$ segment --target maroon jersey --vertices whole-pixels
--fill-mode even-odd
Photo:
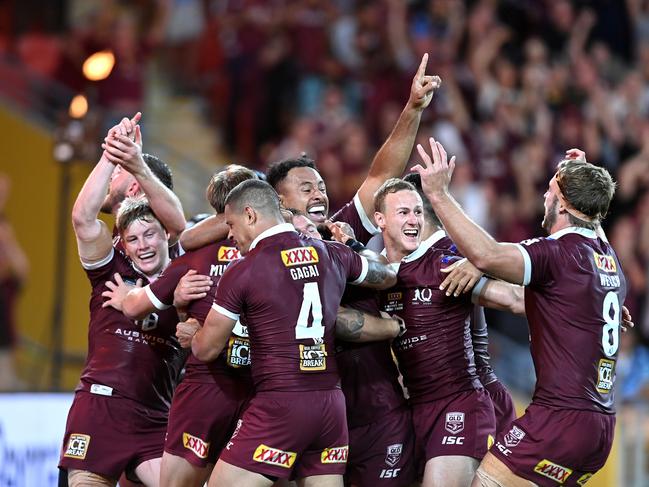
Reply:
[[[481,306],[475,306],[471,319],[471,331],[475,365],[478,376],[484,386],[498,380],[490,363],[490,356],[488,350],[488,333],[484,310]],[[446,250],[452,253],[460,255],[456,246],[442,229],[430,237],[434,239],[441,236],[434,245],[438,249]],[[453,257],[449,256],[446,260],[450,261]]]
[[[169,408],[173,391],[186,355],[182,350],[174,334],[178,318],[174,309],[151,313],[146,319],[136,321],[128,319],[119,311],[111,307],[101,307],[105,299],[102,294],[106,289],[106,281],[113,279],[114,273],[119,273],[125,282],[134,284],[139,277],[147,281],[145,276],[136,271],[129,259],[120,251],[113,248],[107,257],[93,264],[83,264],[92,287],[90,305],[89,341],[87,358],[77,390],[84,390],[106,395],[119,395],[139,402],[154,410],[166,412]]]
[[[355,235],[355,239],[364,244],[368,242],[372,236],[380,233],[379,229],[375,227],[371,219],[366,214],[358,196],[359,195],[355,195],[352,201],[349,202],[340,209],[331,217],[331,221],[341,221],[349,224],[354,231]]]
[[[524,258],[525,307],[530,328],[531,348],[537,379],[533,403],[563,409],[576,409],[614,413],[614,388],[622,311],[627,289],[625,277],[615,252],[607,242],[597,237],[594,231],[571,226],[546,238],[530,239],[518,245]]]
[[[336,359],[341,378],[342,389],[346,399],[348,426],[352,428],[374,422],[386,416],[389,412],[405,405],[406,401],[398,380],[399,373],[392,357],[390,344],[388,340],[368,343],[354,343],[336,340]],[[379,317],[379,301],[377,291],[349,284],[342,299],[341,305]]]
[[[163,272],[157,280],[145,288],[148,296],[157,309],[163,310],[173,306],[174,291],[182,277],[191,269],[196,270],[199,274],[208,275],[212,278],[213,283],[206,297],[197,300],[191,301],[187,308],[188,315],[203,323],[212,305],[218,282],[225,269],[230,262],[240,258],[239,252],[232,241],[226,239],[184,254],[173,261]],[[249,346],[246,329],[241,323],[237,323],[227,346],[215,361],[204,363],[191,354],[187,361],[185,371],[184,382],[194,382],[211,383],[220,381],[220,376],[241,375],[245,380],[249,378],[249,367],[250,363]]]
[[[245,313],[251,345],[252,376],[257,391],[300,391],[334,389],[340,380],[333,355],[335,324],[338,307],[347,281],[362,282],[367,271],[367,261],[345,245],[313,239],[298,235],[291,224],[281,224],[266,230],[254,240],[246,257],[232,263],[226,270],[219,283],[213,307],[219,312],[236,320],[240,313]]]
[[[439,290],[439,286],[446,276],[440,270],[461,257],[434,247],[440,235],[435,234],[420,245],[417,250],[404,258],[399,264],[397,285],[381,294],[383,311],[403,317],[408,331],[392,342],[412,403],[433,401],[463,391],[482,388],[476,373],[471,340],[470,320],[473,309],[469,296],[447,297],[444,292]]]

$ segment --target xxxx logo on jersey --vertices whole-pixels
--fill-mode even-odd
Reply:
[[[282,260],[285,266],[290,266],[308,264],[319,263],[319,257],[315,247],[308,246],[310,247],[300,247],[281,251]]]
[[[209,442],[205,442],[199,438],[189,434],[183,431],[183,446],[191,451],[195,454],[202,459],[207,458],[208,453],[210,444]]]
[[[321,463],[325,464],[338,463],[346,463],[348,456],[348,446],[342,446],[344,447],[328,448],[323,450],[321,454]]]
[[[597,268],[603,271],[611,273],[617,273],[617,268],[615,260],[612,256],[608,255],[602,255],[594,252],[594,260]]]
[[[253,454],[253,460],[257,462],[264,463],[290,469],[295,461],[296,457],[296,453],[292,452],[288,452],[270,447],[260,443]]]
[[[234,247],[221,246],[218,251],[217,256],[218,260],[228,262],[236,260],[240,258],[240,253],[238,249]]]

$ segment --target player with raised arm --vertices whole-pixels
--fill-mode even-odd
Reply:
[[[430,103],[436,90],[441,86],[441,79],[437,76],[425,75],[429,54],[424,54],[411,85],[409,98],[390,135],[374,157],[368,175],[352,200],[331,218],[335,221],[343,221],[352,226],[355,238],[365,244],[371,235],[378,232],[372,221],[373,209],[373,194],[387,178],[400,176],[404,170],[411,154],[423,111]],[[326,187],[312,160],[305,156],[276,163],[267,172],[268,181],[278,193],[283,207],[297,209],[306,214],[314,223],[319,224],[325,221],[329,214],[329,203],[326,193]],[[183,233],[180,240],[184,249],[197,248],[226,235],[227,231],[222,217],[215,216],[204,221],[198,226]]]
[[[234,262],[227,268],[219,283],[214,304],[203,326],[192,338],[192,351],[200,360],[212,360],[222,351],[240,314],[244,312],[251,344],[252,372],[256,393],[241,419],[241,424],[222,453],[210,478],[209,486],[249,485],[269,486],[277,479],[292,476],[315,486],[341,486],[347,455],[347,432],[344,403],[333,353],[334,326],[340,299],[347,281],[376,288],[386,288],[394,283],[395,275],[386,265],[359,255],[344,245],[300,236],[291,224],[284,223],[277,195],[270,185],[261,181],[245,181],[231,191],[226,201],[225,214],[231,233],[244,258]]]
[[[402,316],[408,331],[392,343],[408,393],[412,411],[416,443],[425,456],[423,486],[428,487],[459,487],[468,485],[495,432],[495,418],[492,402],[477,376],[470,333],[470,322],[473,306],[468,293],[457,297],[448,296],[439,287],[446,276],[441,269],[462,257],[436,245],[445,235],[441,228],[430,228],[428,240],[421,241],[424,224],[422,200],[413,185],[400,179],[390,179],[377,191],[375,199],[376,208],[375,219],[382,231],[387,259],[398,271],[398,284],[382,294],[382,307],[384,311]]]
[[[510,428],[498,432],[495,445],[486,456],[477,471],[472,486],[528,486],[530,482],[542,486],[566,485],[573,486],[584,485],[591,476],[604,465],[612,445],[615,422],[614,396],[615,370],[626,289],[626,280],[614,251],[606,240],[600,225],[607,212],[616,186],[606,170],[588,163],[582,158],[562,160],[549,183],[544,199],[545,213],[542,225],[550,237],[530,239],[519,244],[499,243],[468,218],[449,194],[448,187],[454,167],[454,158],[449,162],[443,146],[431,138],[429,151],[418,145],[423,164],[414,168],[421,176],[424,190],[446,230],[461,252],[483,272],[509,282],[525,285],[525,310],[530,327],[531,347],[537,378],[534,396],[524,415],[516,420]]]

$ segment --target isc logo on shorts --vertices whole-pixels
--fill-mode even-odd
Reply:
[[[598,369],[597,391],[601,393],[610,393],[613,387],[613,373],[615,365],[614,361],[606,359],[600,359]]]
[[[236,260],[240,258],[240,253],[238,249],[234,247],[220,246],[217,255],[218,260],[223,262],[228,262]]]
[[[205,442],[199,438],[189,434],[183,431],[183,446],[193,452],[197,456],[202,459],[207,458],[208,453],[210,444],[209,442]]]
[[[291,468],[296,458],[296,453],[292,452],[288,452],[270,447],[260,443],[253,454],[253,460],[257,462],[278,466],[285,468]]]
[[[534,471],[539,474],[556,481],[560,484],[563,484],[573,472],[572,470],[568,468],[554,463],[546,459],[542,459],[534,468]]]
[[[607,255],[603,255],[593,252],[594,260],[597,268],[603,271],[611,273],[617,273],[617,268],[615,260],[612,256]]]
[[[72,433],[69,438],[68,445],[64,457],[79,459],[83,460],[86,456],[88,449],[89,444],[91,437],[88,435]]]
[[[281,251],[281,255],[284,265],[288,267],[290,266],[317,263],[319,262],[319,255],[314,247],[308,246],[310,247],[300,247]]]
[[[340,463],[346,463],[348,456],[348,446],[342,446],[344,447],[330,448],[326,449],[322,451],[321,456],[321,463],[325,464]]]

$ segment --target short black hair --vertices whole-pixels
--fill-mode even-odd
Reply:
[[[424,213],[424,217],[426,220],[440,228],[444,228],[437,216],[428,198],[423,191],[421,181],[421,175],[416,172],[410,172],[401,179],[408,182],[414,186],[422,201]]]
[[[152,172],[158,178],[162,184],[171,190],[173,190],[173,176],[170,167],[159,158],[150,154],[143,154],[142,156],[144,161]]]
[[[314,160],[307,157],[306,154],[302,154],[300,157],[292,159],[288,159],[272,164],[267,171],[266,176],[266,180],[273,188],[277,190],[278,185],[286,178],[289,171],[294,168],[303,167],[308,167],[318,171]]]
[[[224,206],[229,206],[236,211],[243,211],[243,206],[250,206],[262,214],[275,216],[282,220],[283,218],[280,209],[280,202],[279,197],[276,192],[267,182],[255,179],[249,179],[240,183],[230,191],[225,200]]]

